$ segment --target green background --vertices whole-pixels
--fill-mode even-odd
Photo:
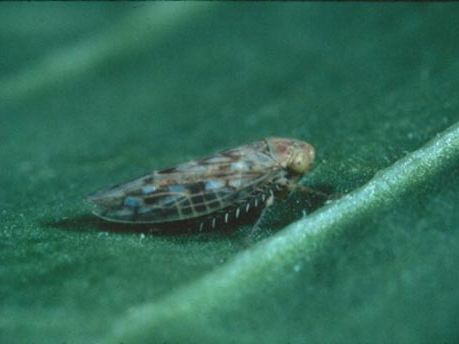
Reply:
[[[254,343],[459,343],[459,168],[459,135],[454,127],[450,138],[439,133],[459,120],[459,6],[455,4],[225,3],[1,3],[0,10],[0,341],[4,343]],[[304,180],[304,185],[329,188],[344,196],[303,218],[307,203],[299,194],[271,208],[261,224],[265,234],[255,243],[246,243],[251,226],[243,226],[230,233],[196,233],[189,235],[158,235],[112,231],[92,216],[83,199],[88,193],[147,172],[272,135],[300,138],[315,145],[318,155],[316,167]],[[433,138],[432,148],[419,156],[411,154]],[[379,200],[365,206],[363,195]],[[381,171],[387,168],[393,172],[389,181]],[[341,204],[355,215],[339,211]],[[410,162],[409,169],[403,164],[405,156]]]

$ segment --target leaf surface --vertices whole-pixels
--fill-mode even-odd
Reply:
[[[379,342],[454,343],[458,341],[459,295],[457,290],[459,253],[458,210],[459,117],[458,8],[457,4],[286,4],[48,3],[5,3],[0,5],[0,240],[0,341],[9,343],[116,342],[268,343]],[[271,207],[261,224],[263,235],[257,242],[248,243],[251,225],[235,228],[234,232],[195,233],[188,235],[154,235],[114,230],[93,217],[83,199],[89,192],[162,168],[272,135],[294,137],[313,143],[318,153],[317,164],[303,184],[342,196],[311,212],[310,201],[298,194]]]

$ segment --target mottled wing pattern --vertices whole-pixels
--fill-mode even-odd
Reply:
[[[179,184],[169,186],[167,192],[154,194],[150,197],[144,197],[136,215],[137,221],[155,222],[156,223],[190,219],[193,218],[206,215],[234,204],[248,196],[255,186],[262,182],[264,176],[260,176],[256,179],[250,178],[245,178],[240,180],[241,186],[237,188],[229,185],[228,180],[218,179],[212,179],[205,182],[200,182],[189,184]]]
[[[265,143],[263,141],[230,150],[198,160],[182,164],[172,168],[156,171],[151,174],[94,195],[92,200],[97,204],[97,198],[106,201],[96,211],[97,215],[113,221],[145,223],[159,223],[186,220],[210,214],[243,201],[259,188],[277,176],[280,168],[272,158]]]

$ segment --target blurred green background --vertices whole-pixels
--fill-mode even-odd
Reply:
[[[264,240],[247,247],[246,238],[251,226],[236,228],[234,232],[160,236],[107,230],[92,215],[82,199],[90,192],[150,171],[272,135],[294,137],[313,143],[319,153],[316,168],[303,182],[309,186],[326,185],[343,195],[365,184],[377,173],[426,143],[459,119],[459,8],[458,4],[224,3],[35,3],[0,3],[0,342],[5,343],[87,343],[116,342],[185,343],[459,343],[459,255],[458,168],[450,168],[424,181],[412,192],[350,223],[336,222],[331,238],[318,243],[318,250],[291,266],[283,252],[270,252],[276,272],[262,271],[232,290],[219,290],[218,286],[233,277],[225,273],[241,254],[256,268],[254,246],[263,249]],[[299,196],[272,208],[262,225],[268,236],[281,238],[290,235],[280,227],[301,218],[305,203]],[[215,289],[201,297],[220,301],[217,308],[200,308],[199,285],[203,279],[216,280]],[[176,292],[194,299],[178,307],[173,301]],[[142,322],[131,322],[130,311],[139,312]]]

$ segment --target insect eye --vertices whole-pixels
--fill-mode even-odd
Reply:
[[[296,154],[293,154],[289,164],[288,163],[288,167],[291,171],[295,173],[302,174],[306,172],[309,167],[309,162],[306,156],[303,154],[297,152]]]

